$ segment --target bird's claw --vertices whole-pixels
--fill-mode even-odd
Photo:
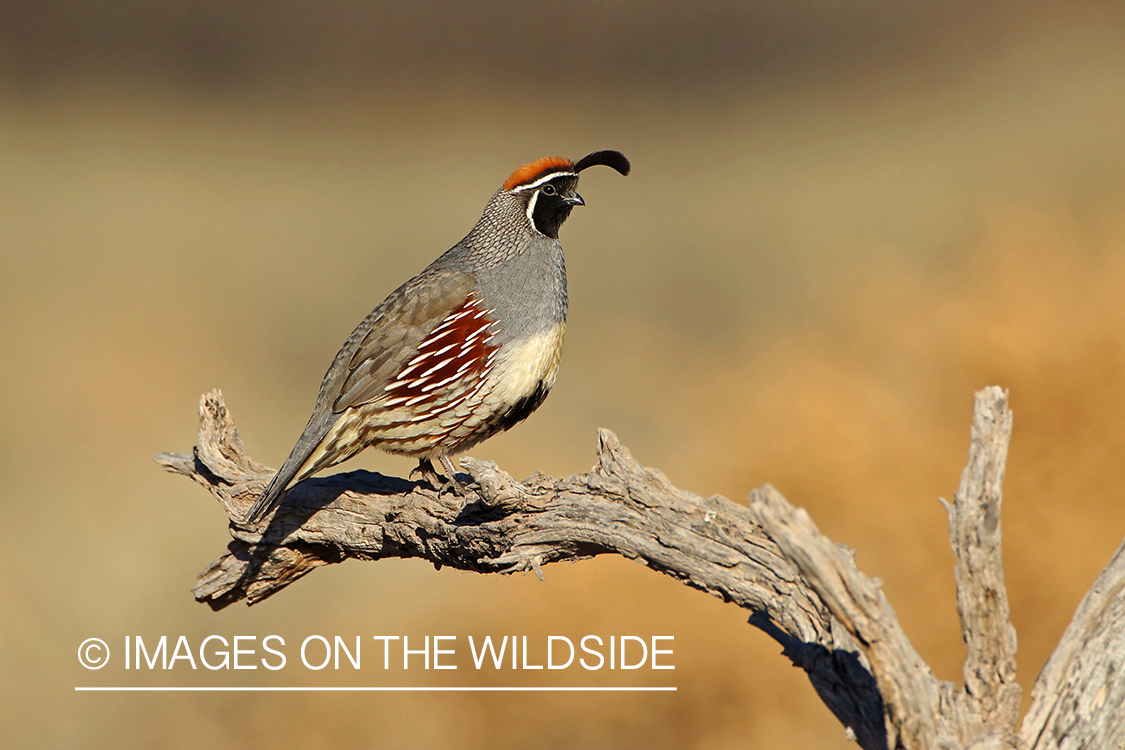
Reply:
[[[450,492],[459,497],[465,497],[465,487],[457,478],[452,464],[447,457],[443,457],[442,466],[448,476],[444,477],[438,473],[433,463],[428,460],[422,460],[416,468],[410,473],[412,479],[417,472],[422,480],[418,483],[423,483],[440,495]]]
[[[455,495],[461,498],[465,498],[465,487],[454,477],[450,477],[441,487],[438,491],[439,495],[447,492],[451,492]]]

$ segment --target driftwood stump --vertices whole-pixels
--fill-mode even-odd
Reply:
[[[351,558],[415,557],[482,574],[534,570],[552,562],[617,553],[751,611],[750,622],[781,643],[784,655],[806,671],[816,692],[863,748],[1125,748],[1125,546],[1119,549],[1086,596],[1034,686],[1030,710],[1019,725],[1020,688],[1016,682],[1016,637],[1009,616],[1001,558],[1001,488],[1012,422],[1005,391],[991,386],[976,395],[968,461],[957,493],[947,507],[962,634],[967,647],[963,686],[937,680],[908,640],[878,582],[856,568],[851,551],[823,536],[803,509],[794,508],[770,485],[752,491],[747,507],[718,496],[703,498],[672,486],[658,470],[641,467],[610,431],[599,431],[598,464],[588,472],[564,478],[536,475],[519,483],[490,462],[462,459],[470,478],[468,497],[437,493],[409,481],[361,471],[307,480],[290,493],[276,513],[256,525],[242,522],[243,515],[274,472],[248,457],[219,391],[202,397],[199,442],[192,454],[161,454],[155,458],[168,471],[188,476],[208,489],[228,514],[232,539],[226,553],[200,574],[194,596],[217,610],[243,598],[251,605],[275,593],[317,567]]]

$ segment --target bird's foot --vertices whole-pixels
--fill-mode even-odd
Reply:
[[[439,491],[439,494],[443,494],[449,490],[459,497],[465,497],[466,493],[465,488],[456,477],[456,470],[449,456],[443,455],[440,460],[443,470],[446,472],[447,480]]]
[[[439,495],[450,492],[458,497],[465,497],[465,488],[459,481],[454,478],[450,478],[443,484],[439,490]]]
[[[421,459],[418,465],[411,473],[410,477],[413,478],[416,473],[420,475],[422,484],[423,482],[440,495],[451,492],[459,497],[463,497],[465,493],[464,486],[456,479],[456,472],[450,459],[445,455],[439,459],[443,470],[447,473],[443,481],[442,475],[438,473],[432,461],[428,459]]]
[[[418,465],[410,473],[409,478],[413,480],[417,474],[420,478],[418,484],[427,486],[431,489],[440,493],[442,485],[441,477],[436,471],[428,459],[421,459]]]

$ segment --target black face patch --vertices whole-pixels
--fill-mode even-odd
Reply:
[[[557,239],[559,230],[571,211],[574,204],[566,199],[573,197],[578,181],[576,176],[562,175],[542,184],[533,191],[534,195],[528,200],[534,200],[535,204],[532,211],[532,221],[539,232],[550,238]]]

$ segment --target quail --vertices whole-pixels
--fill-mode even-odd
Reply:
[[[586,205],[576,189],[581,171],[595,165],[606,165],[627,176],[631,164],[619,151],[595,151],[576,162],[560,157],[545,157],[517,168],[491,198],[472,231],[413,278],[394,291],[357,326],[336,355],[321,384],[314,411],[290,455],[245,516],[250,523],[261,519],[277,506],[289,488],[317,472],[340,463],[368,447],[417,458],[422,476],[438,490],[437,461],[453,489],[459,489],[450,457],[524,420],[543,402],[557,377],[567,314],[567,293],[564,257],[557,233],[575,206]]]

